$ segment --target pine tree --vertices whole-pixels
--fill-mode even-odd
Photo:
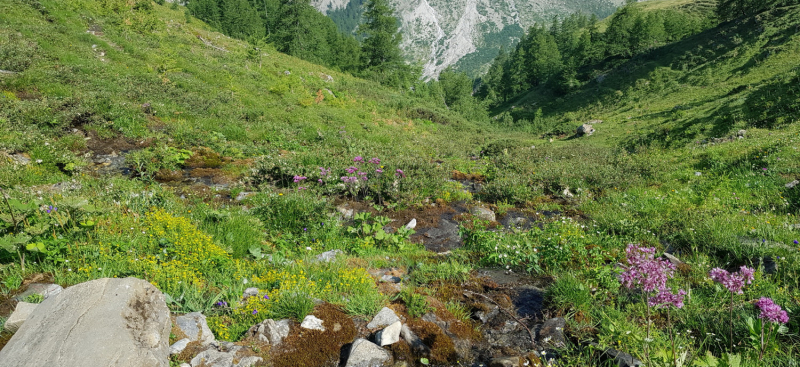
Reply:
[[[397,20],[393,15],[394,11],[388,4],[386,0],[370,0],[365,4],[364,23],[358,27],[358,32],[364,36],[361,49],[361,65],[364,75],[377,80],[386,85],[399,86],[411,85],[417,77],[412,68],[404,63],[399,46],[402,40]]]
[[[221,25],[227,35],[241,39],[262,39],[265,33],[265,28],[260,17],[257,13],[255,8],[250,4],[248,0],[224,0],[222,10]]]

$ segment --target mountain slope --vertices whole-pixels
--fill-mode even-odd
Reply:
[[[496,55],[501,45],[507,47],[517,41],[525,29],[535,24],[550,22],[553,16],[562,16],[577,12],[597,14],[601,18],[613,13],[615,7],[625,2],[621,0],[575,0],[561,1],[539,0],[463,0],[455,1],[433,0],[391,0],[396,15],[400,21],[404,40],[402,47],[408,59],[423,64],[423,75],[427,78],[436,77],[442,70],[452,65],[473,75],[480,75]],[[348,0],[314,0],[311,4],[323,13],[337,12],[351,6],[350,12],[356,11]],[[352,25],[351,17],[334,17],[339,23],[346,22]],[[360,0],[352,0],[358,4]]]

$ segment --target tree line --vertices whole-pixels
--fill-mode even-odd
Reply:
[[[368,0],[363,7],[363,21],[356,30],[364,41],[360,41],[352,34],[341,32],[333,21],[312,7],[309,0],[190,0],[186,6],[192,14],[229,36],[249,41],[253,44],[273,43],[278,51],[315,63],[375,80],[387,85],[398,86],[411,85],[419,76],[419,72],[405,63],[399,47],[401,40],[398,22],[386,0]]]

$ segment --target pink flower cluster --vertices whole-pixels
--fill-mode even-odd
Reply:
[[[674,273],[675,267],[672,263],[655,257],[655,248],[651,247],[644,247],[633,244],[629,244],[626,250],[627,260],[629,267],[619,275],[621,283],[626,287],[631,289],[640,287],[646,294],[657,293],[648,299],[648,305],[651,307],[663,307],[671,305],[677,308],[682,308],[684,304],[683,301],[686,294],[685,290],[680,290],[674,295],[666,284],[668,280]]]
[[[749,268],[745,266],[741,266],[739,271],[735,273],[731,273],[721,268],[715,268],[711,270],[709,274],[710,278],[726,287],[730,292],[738,294],[743,294],[742,290],[746,284],[751,284],[754,279],[755,270],[753,268]]]
[[[756,301],[756,306],[758,306],[761,311],[759,318],[775,323],[788,323],[789,319],[787,312],[784,310],[782,310],[780,306],[774,303],[772,299],[765,297],[763,297]]]
[[[293,178],[293,182],[296,183],[298,183],[302,181],[307,179],[308,178],[304,176],[300,176],[296,175]]]

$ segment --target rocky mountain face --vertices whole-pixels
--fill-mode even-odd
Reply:
[[[403,50],[410,61],[424,64],[424,78],[436,78],[442,70],[452,65],[459,69],[475,75],[482,73],[497,53],[501,45],[508,46],[515,43],[527,28],[541,22],[549,23],[554,15],[561,16],[576,12],[593,13],[602,18],[612,13],[625,0],[389,0],[400,22],[403,35]],[[311,4],[320,11],[329,15],[346,10],[355,12],[365,0],[312,0]],[[332,16],[336,22],[338,17]]]

